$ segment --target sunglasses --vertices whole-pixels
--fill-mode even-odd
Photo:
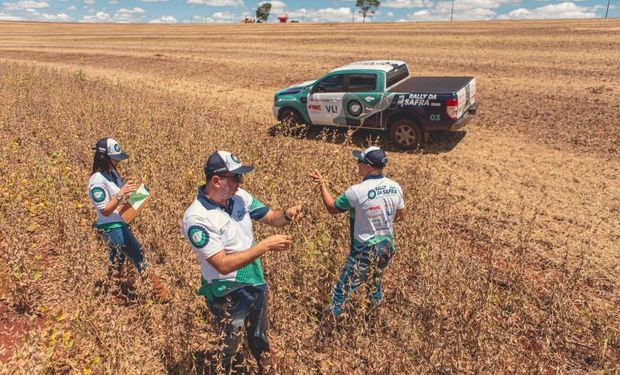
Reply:
[[[242,182],[243,178],[243,175],[239,174],[219,174],[218,176],[222,177],[226,177],[230,178],[235,182],[237,183]]]

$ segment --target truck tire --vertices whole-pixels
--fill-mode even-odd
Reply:
[[[418,125],[410,120],[400,119],[395,121],[390,128],[390,137],[392,141],[398,148],[406,150],[412,150],[418,148],[422,142],[422,133]]]
[[[300,118],[299,114],[293,109],[288,108],[283,110],[280,114],[280,121],[284,124],[286,124],[292,127],[298,126],[299,125],[303,123]]]
[[[296,110],[291,108],[288,108],[281,111],[280,116],[279,116],[281,124],[280,130],[289,135],[296,135],[303,134],[303,132],[308,130],[308,127],[303,120],[301,116]]]

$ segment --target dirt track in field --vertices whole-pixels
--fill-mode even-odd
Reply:
[[[0,61],[55,67],[121,82],[135,80],[148,83],[152,87],[184,95],[201,96],[217,105],[255,113],[256,123],[265,128],[271,125],[271,98],[275,90],[297,82],[317,77],[335,66],[357,60],[390,58],[406,60],[414,75],[472,75],[477,78],[480,109],[477,119],[466,128],[466,133],[433,138],[426,150],[439,179],[449,183],[448,190],[462,202],[463,214],[491,222],[500,237],[511,236],[528,215],[537,210],[534,233],[542,254],[561,257],[567,250],[570,256],[584,252],[596,262],[607,276],[617,274],[620,261],[620,193],[619,189],[620,103],[620,75],[617,70],[620,59],[620,23],[616,20],[587,20],[581,21],[438,24],[173,26],[59,25],[0,23]],[[396,166],[407,161],[407,154],[391,154]]]

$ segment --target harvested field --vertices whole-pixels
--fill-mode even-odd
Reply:
[[[291,252],[266,255],[263,263],[270,288],[271,341],[278,354],[281,373],[616,373],[620,373],[620,106],[620,20],[614,20],[387,24],[159,25],[48,24],[0,22],[0,203],[0,310],[5,321],[20,322],[16,337],[0,332],[0,371],[8,373],[175,373],[208,372],[216,337],[203,301],[194,294],[200,282],[198,264],[179,231],[181,217],[202,179],[201,165],[214,149],[232,150],[259,170],[244,182],[246,189],[274,208],[304,202],[309,212],[303,221],[283,230],[295,239]],[[461,132],[437,135],[418,153],[389,152],[388,174],[403,186],[410,214],[408,221],[397,227],[397,254],[384,277],[385,300],[379,311],[379,327],[369,327],[361,314],[351,314],[330,342],[321,347],[303,348],[300,340],[313,332],[348,249],[348,223],[344,217],[328,217],[306,172],[319,167],[330,179],[334,195],[356,181],[351,149],[382,142],[380,133],[358,132],[352,136],[316,131],[306,137],[270,136],[272,96],[277,89],[320,76],[332,68],[352,61],[387,58],[407,61],[414,75],[473,75],[477,78],[479,110],[475,120]],[[171,304],[154,303],[145,284],[131,279],[123,281],[137,290],[132,300],[120,301],[107,291],[107,249],[91,226],[95,214],[85,193],[95,140],[110,135],[118,139],[132,158],[121,167],[122,174],[147,181],[157,195],[135,224],[135,232],[146,247],[147,257],[176,293]],[[279,231],[255,224],[256,239]],[[363,307],[362,297],[352,303]]]

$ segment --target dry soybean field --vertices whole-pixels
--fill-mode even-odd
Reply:
[[[180,233],[181,218],[203,180],[202,165],[214,149],[230,150],[258,169],[244,180],[243,187],[274,209],[303,202],[307,214],[302,220],[280,230],[255,223],[256,240],[278,232],[293,236],[291,251],[267,254],[262,260],[269,286],[270,335],[280,374],[403,374],[418,373],[619,374],[620,364],[620,20],[616,20],[363,24],[150,25],[0,23],[0,373],[116,373],[181,374],[214,372],[217,337],[204,301],[195,294],[200,283],[199,263]],[[306,134],[268,134],[276,123],[271,112],[275,90],[317,77],[342,64],[371,59],[405,60],[415,76],[476,76],[479,108],[475,119],[461,131],[435,135],[417,152],[397,152],[380,133],[312,130]],[[386,172],[403,186],[409,217],[396,228],[397,252],[384,277],[384,298],[374,323],[366,322],[364,291],[358,292],[330,340],[321,344],[301,345],[314,332],[348,250],[348,219],[327,214],[307,173],[316,167],[326,175],[333,195],[359,180],[351,151],[373,144],[386,146],[390,160]],[[131,158],[120,166],[121,175],[147,182],[155,195],[132,226],[149,260],[175,294],[169,303],[156,302],[148,283],[143,283],[127,265],[120,295],[111,291],[119,285],[107,277],[107,247],[92,226],[96,215],[86,193],[94,142],[105,135],[117,138]]]

